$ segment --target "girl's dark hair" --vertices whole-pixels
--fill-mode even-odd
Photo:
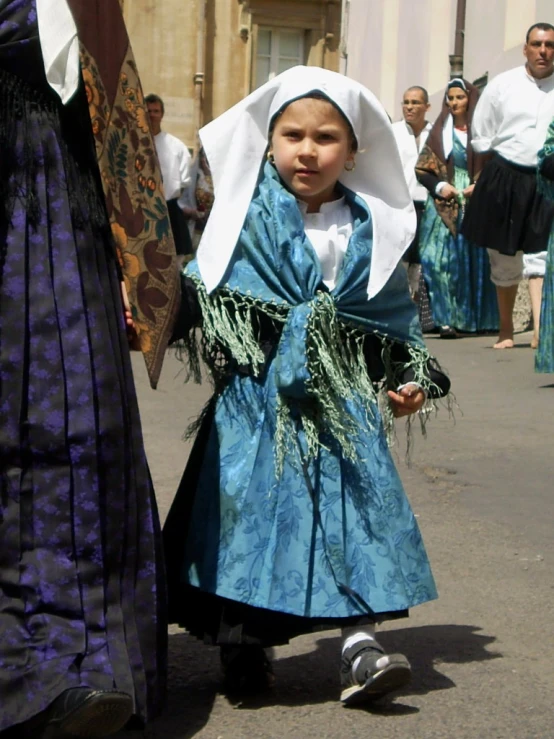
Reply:
[[[318,91],[313,91],[311,92],[289,101],[273,116],[270,122],[268,134],[268,142],[271,143],[272,136],[277,122],[289,105],[300,99],[311,99],[320,100],[331,104],[339,113],[347,126],[351,141],[351,147],[353,152],[358,151],[358,144],[357,139],[351,124],[341,109],[328,97],[325,94]]]

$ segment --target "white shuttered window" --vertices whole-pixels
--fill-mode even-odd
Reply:
[[[258,31],[257,44],[257,52],[254,83],[256,88],[260,86],[282,72],[294,66],[304,63],[304,49],[303,34],[301,30],[267,27],[260,27]]]

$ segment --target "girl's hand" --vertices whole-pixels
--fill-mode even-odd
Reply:
[[[140,349],[140,346],[137,334],[135,328],[128,296],[124,282],[121,282],[120,285],[122,301],[124,313],[124,318],[127,335],[129,343],[131,349]]]
[[[446,183],[441,189],[439,194],[441,198],[446,200],[450,200],[457,197],[459,193],[455,187],[448,183]]]
[[[417,385],[411,383],[407,385],[397,393],[393,391],[388,391],[388,395],[391,400],[392,409],[394,417],[401,417],[413,414],[421,409],[425,401],[426,396],[422,389]]]
[[[463,194],[465,198],[470,198],[475,188],[475,184],[472,184],[463,190]]]

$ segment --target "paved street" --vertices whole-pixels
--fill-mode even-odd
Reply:
[[[368,711],[345,709],[338,703],[338,631],[300,638],[275,652],[276,687],[271,693],[235,706],[219,693],[218,651],[206,647],[173,628],[170,640],[170,681],[167,713],[142,735],[154,739],[239,739],[316,738],[435,739],[524,739],[554,737],[554,686],[553,605],[554,448],[553,443],[554,376],[534,375],[530,334],[519,334],[516,350],[501,352],[490,350],[491,336],[452,341],[430,339],[428,343],[451,376],[459,407],[453,422],[444,411],[430,423],[427,441],[417,437],[412,466],[399,465],[422,529],[440,592],[439,601],[414,609],[409,620],[388,624],[380,639],[388,650],[406,653],[414,669],[413,684],[400,695]],[[149,390],[140,357],[134,357],[146,445],[162,514],[166,514],[191,446],[180,439],[186,426],[207,397],[208,386],[184,385],[179,363],[170,355],[157,392]],[[402,432],[399,428],[398,457],[403,458]]]

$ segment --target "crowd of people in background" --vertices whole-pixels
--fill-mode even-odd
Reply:
[[[524,48],[525,64],[495,77],[481,94],[469,81],[459,78],[448,82],[441,111],[433,126],[425,119],[430,105],[427,91],[417,85],[406,90],[403,100],[403,120],[393,126],[418,217],[418,235],[405,256],[414,298],[419,304],[423,329],[437,330],[442,338],[455,338],[464,333],[500,332],[494,349],[508,349],[514,346],[513,312],[519,284],[524,276],[528,278],[534,332],[530,347],[538,350],[536,363],[537,371],[552,371],[551,338],[547,329],[540,333],[541,313],[551,327],[549,285],[542,291],[548,259],[548,244],[552,237],[554,209],[549,194],[547,165],[537,169],[548,126],[554,115],[554,27],[548,23],[535,23],[527,33]],[[424,206],[421,186],[429,193]]]
[[[447,84],[440,113],[433,123],[427,119],[430,107],[428,91],[418,84],[406,89],[402,102],[402,119],[392,125],[404,172],[417,215],[417,232],[404,257],[413,298],[418,305],[423,331],[436,332],[443,338],[498,332],[497,349],[513,348],[513,309],[520,279],[528,278],[533,334],[530,347],[538,349],[544,276],[554,207],[536,188],[538,152],[545,138],[547,125],[554,112],[547,95],[554,89],[552,74],[554,67],[554,31],[549,23],[538,23],[528,30],[524,48],[526,64],[492,79],[482,96],[475,86],[463,78],[454,78]],[[187,262],[196,249],[213,201],[213,185],[207,160],[201,147],[193,160],[182,142],[159,131],[164,102],[156,95],[146,97],[165,183],[172,189],[168,202],[178,252]],[[180,159],[180,191],[175,199],[173,168]],[[176,152],[172,163],[168,159],[168,145],[161,137],[170,138]],[[181,221],[188,221],[188,236],[183,240]],[[537,368],[547,366],[541,351],[537,357]]]

